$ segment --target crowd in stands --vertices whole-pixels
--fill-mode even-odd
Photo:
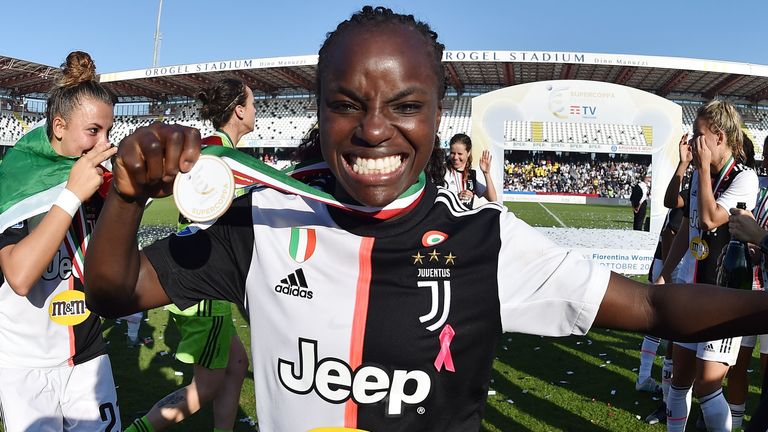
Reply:
[[[648,163],[632,161],[604,160],[578,160],[574,158],[562,157],[547,153],[547,157],[517,161],[505,160],[504,170],[505,174],[504,190],[513,191],[541,192],[596,195],[600,197],[629,199],[632,186],[642,179],[648,169]]]

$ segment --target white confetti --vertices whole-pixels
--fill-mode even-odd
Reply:
[[[610,394],[613,396],[614,395],[616,395],[616,390],[614,389],[615,390],[611,390]]]
[[[527,394],[528,392],[528,390],[526,389],[522,391],[523,394]]]
[[[177,376],[183,376],[184,374],[184,373],[180,371],[176,371],[173,373]]]
[[[635,415],[636,419],[639,420],[641,419],[641,416],[639,415]]]
[[[512,404],[514,404],[514,401],[510,399],[507,399],[507,403]]]
[[[572,375],[575,373],[572,371],[566,371],[566,374],[568,375]]]
[[[489,390],[488,393],[489,396],[492,396],[497,394],[498,393],[494,390]]]

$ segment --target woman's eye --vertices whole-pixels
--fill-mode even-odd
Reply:
[[[345,102],[339,102],[331,104],[331,109],[338,112],[352,112],[357,110],[357,107],[351,103]]]
[[[419,111],[421,107],[421,104],[415,103],[404,103],[397,106],[397,111],[404,113],[414,113]]]

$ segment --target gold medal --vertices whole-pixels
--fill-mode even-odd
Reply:
[[[695,259],[700,261],[706,259],[709,254],[709,247],[706,241],[699,236],[696,236],[691,240],[689,249],[691,253]]]
[[[176,205],[182,215],[194,222],[203,222],[215,219],[224,214],[229,207],[234,197],[235,185],[232,171],[220,157],[208,155],[201,155],[192,169],[187,173],[180,173],[175,177],[173,194]]]

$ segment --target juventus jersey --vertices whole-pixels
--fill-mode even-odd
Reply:
[[[89,311],[86,306],[82,282],[72,274],[73,264],[67,249],[63,242],[42,276],[26,297],[16,295],[6,281],[1,276],[0,299],[0,362],[0,367],[43,368],[80,364],[106,353],[106,346],[102,337],[100,318]],[[20,242],[42,218],[42,214],[18,224],[0,234],[0,248]],[[93,198],[84,205],[86,222],[92,227],[101,208],[102,200],[98,194],[94,194]]]
[[[452,193],[429,185],[415,208],[396,220],[374,222],[304,198],[269,189],[258,189],[236,200],[229,212],[213,224],[162,240],[144,250],[153,265],[167,294],[182,309],[210,296],[245,305],[250,315],[254,378],[260,428],[264,431],[301,431],[319,427],[340,426],[375,431],[476,431],[480,427],[497,339],[503,331],[555,336],[586,333],[592,324],[604,294],[611,272],[559,247],[494,202],[470,211]]]
[[[680,274],[681,280],[687,283],[705,283],[716,284],[717,260],[723,248],[730,240],[730,235],[727,222],[711,231],[701,231],[698,213],[699,187],[699,171],[695,170],[691,179],[690,196],[685,205],[684,214],[688,216],[689,224],[689,240],[688,249],[684,256]],[[754,208],[758,189],[758,181],[756,173],[751,169],[737,162],[728,172],[723,173],[722,180],[718,186],[713,183],[714,194],[717,205],[727,212],[732,208],[736,207],[738,202],[745,202],[749,211]]]

